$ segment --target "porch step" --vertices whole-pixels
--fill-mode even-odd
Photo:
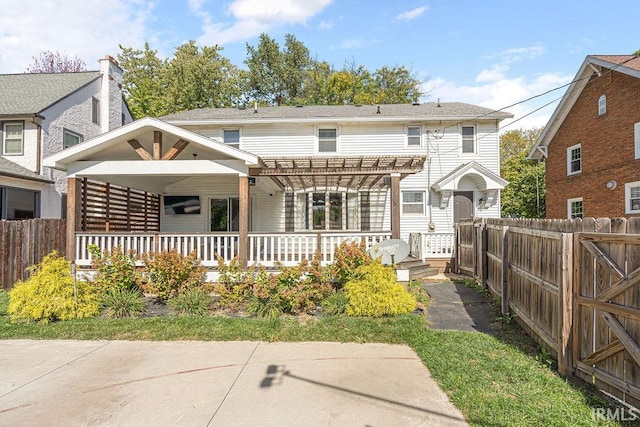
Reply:
[[[411,257],[405,258],[405,260],[398,264],[397,268],[401,269],[405,269],[409,270],[409,275],[410,279],[418,279],[438,274],[438,268],[430,266],[430,265],[422,260]]]

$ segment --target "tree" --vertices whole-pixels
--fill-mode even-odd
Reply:
[[[528,154],[542,131],[542,128],[513,130],[505,133],[500,137],[501,176],[510,183],[501,193],[502,205],[502,215],[531,218],[543,218],[545,214],[545,195],[544,180],[545,176],[544,163],[527,159]]]
[[[158,58],[157,51],[150,49],[149,44],[145,42],[143,50],[136,49],[120,46],[121,52],[118,56],[118,60],[123,72],[123,92],[129,108],[133,116],[137,118],[146,117],[157,117],[167,113],[170,109],[165,103],[163,95],[163,84],[160,77],[165,66],[166,62]]]
[[[26,73],[66,73],[87,71],[85,62],[77,57],[69,58],[66,54],[62,54],[59,52],[43,51],[36,57],[32,57],[34,62],[26,68]]]

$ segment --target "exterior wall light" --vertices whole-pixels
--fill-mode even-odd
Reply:
[[[614,190],[617,186],[617,182],[614,180],[609,180],[606,184],[606,188],[610,190]]]

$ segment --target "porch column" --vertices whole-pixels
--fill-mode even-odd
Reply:
[[[392,239],[400,239],[400,174],[396,173],[391,173],[391,227]]]
[[[249,183],[248,176],[239,175],[239,231],[238,254],[243,267],[247,267],[249,241],[248,237],[249,223]]]
[[[66,257],[68,261],[75,262],[76,258],[75,253],[76,239],[75,234],[81,227],[81,199],[82,195],[81,188],[81,180],[76,178],[67,178],[67,204],[66,208],[67,212],[66,227]]]

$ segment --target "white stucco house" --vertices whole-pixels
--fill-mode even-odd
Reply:
[[[175,248],[186,253],[195,249],[205,265],[215,267],[217,254],[228,260],[236,254],[245,262],[266,265],[295,263],[319,250],[324,261],[331,262],[334,246],[344,240],[364,241],[370,245],[387,238],[402,238],[411,244],[412,253],[421,258],[452,258],[454,222],[463,217],[500,217],[500,192],[507,183],[500,176],[498,123],[512,115],[464,103],[427,103],[423,104],[259,107],[232,109],[201,109],[186,111],[157,119],[143,118],[45,158],[44,165],[67,173],[69,190],[68,215],[77,219],[68,223],[68,256],[86,266],[90,261],[86,246],[92,243],[108,249],[116,244],[139,252]]]
[[[49,218],[59,218],[66,213],[66,173],[43,166],[42,159],[48,156],[132,121],[132,116],[123,100],[122,91],[122,71],[114,59],[108,56],[99,61],[101,68],[97,71],[66,73],[6,74],[0,76],[0,156],[0,219]]]

